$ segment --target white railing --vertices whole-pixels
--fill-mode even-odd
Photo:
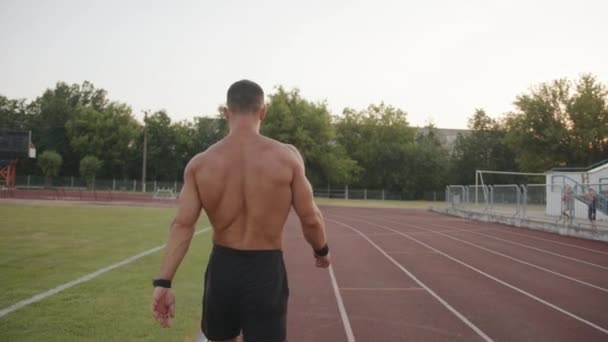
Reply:
[[[606,204],[606,194],[601,193],[602,188],[596,187],[592,184],[583,185],[571,179],[566,179],[552,184],[531,184],[523,185],[511,184],[487,185],[450,185],[446,187],[446,201],[448,206],[461,209],[523,219],[524,218],[533,218],[557,222],[558,221],[571,222],[575,219],[579,219],[583,224],[586,219],[589,201],[587,191],[591,188],[596,189],[598,214]],[[597,219],[608,222],[608,217],[603,216]]]

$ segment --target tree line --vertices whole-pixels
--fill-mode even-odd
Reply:
[[[353,188],[385,189],[402,194],[403,198],[421,198],[426,191],[441,190],[448,184],[470,184],[477,169],[542,172],[556,166],[583,166],[608,158],[608,87],[587,73],[576,80],[559,79],[534,86],[514,99],[514,110],[498,118],[491,117],[482,109],[476,110],[469,119],[470,133],[459,135],[451,148],[441,144],[438,130],[431,125],[422,131],[409,124],[406,111],[383,103],[370,105],[362,109],[347,108],[339,115],[333,115],[325,102],[316,102],[305,99],[297,89],[287,89],[278,85],[268,97],[268,114],[262,126],[262,133],[277,140],[297,146],[305,160],[309,179],[317,187],[349,185]],[[33,100],[13,99],[0,95],[0,128],[32,130],[32,141],[39,152],[38,161],[22,160],[19,166],[19,174],[54,175],[112,179],[139,179],[141,175],[144,124],[134,117],[132,108],[127,104],[109,99],[107,91],[96,87],[91,83],[71,84],[60,82]],[[147,175],[150,180],[171,181],[180,180],[186,164],[193,155],[204,150],[227,134],[228,127],[220,112],[194,117],[190,120],[173,121],[165,110],[158,110],[147,117],[148,152]]]

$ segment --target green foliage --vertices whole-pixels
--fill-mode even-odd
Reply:
[[[601,84],[592,75],[583,75],[576,84],[564,79],[542,84],[531,89],[529,93],[518,96],[515,102],[517,111],[508,115],[506,122],[507,130],[506,141],[511,148],[517,151],[516,162],[521,169],[529,171],[545,171],[551,167],[571,165],[582,166],[608,158],[608,107],[606,103],[608,92],[605,85]]]
[[[99,110],[93,107],[82,107],[66,122],[65,127],[72,150],[78,155],[89,155],[102,156],[105,162],[105,169],[102,175],[106,177],[127,177],[128,161],[136,154],[135,143],[140,130],[139,125],[133,117],[130,109],[127,105],[119,103],[110,103]]]
[[[416,139],[414,158],[412,165],[414,166],[410,173],[415,181],[411,186],[411,191],[414,198],[422,198],[425,192],[443,189],[447,185],[447,181],[449,157],[448,152],[440,143],[437,130],[433,125],[426,126],[426,133],[419,133]]]
[[[506,131],[504,126],[494,119],[488,116],[483,109],[477,109],[473,116],[469,120],[469,126],[471,133],[467,135],[459,135],[452,152],[449,176],[449,182],[453,184],[473,184],[476,169],[477,170],[494,170],[517,171],[518,169],[514,162],[515,154],[507,144],[505,140]]]
[[[262,133],[281,142],[291,144],[298,148],[306,163],[308,175],[312,183],[317,185],[330,183],[337,184],[347,184],[355,180],[360,170],[356,162],[349,157],[344,149],[336,143],[336,134],[330,114],[325,103],[314,103],[303,99],[297,89],[286,91],[283,87],[278,87],[275,93],[271,95],[266,118],[262,126]]]
[[[601,160],[608,158],[608,89],[605,85],[598,82],[596,78],[591,75],[583,75],[576,85],[576,91],[569,103],[568,109],[570,122],[569,129],[570,136],[569,143],[569,149],[573,152],[570,156],[571,163],[579,165],[588,165]]]
[[[28,112],[27,104],[25,100],[19,100],[9,99],[1,95],[0,96],[0,128],[17,129],[27,129],[29,125],[30,116]]]
[[[440,190],[447,183],[472,183],[476,169],[541,172],[556,166],[585,166],[608,158],[608,88],[591,75],[584,75],[575,81],[561,79],[535,86],[515,99],[515,110],[500,119],[494,119],[479,108],[469,120],[470,133],[459,136],[449,154],[441,145],[437,131],[431,126],[419,131],[409,125],[405,111],[384,104],[372,105],[362,110],[345,109],[341,116],[332,116],[325,102],[310,102],[296,89],[288,90],[279,86],[269,96],[268,111],[261,133],[283,142],[295,145],[301,152],[306,162],[308,175],[314,186],[323,186],[380,189],[401,193],[406,198],[421,198],[427,190]],[[78,175],[80,168],[79,161],[86,156],[95,156],[104,162],[96,174],[98,178],[141,178],[144,125],[136,120],[129,105],[109,100],[106,90],[96,88],[89,82],[70,85],[60,81],[33,101],[10,99],[0,95],[0,127],[31,130],[33,141],[39,151],[56,151],[65,161],[49,174]],[[196,154],[208,148],[227,134],[228,127],[222,113],[195,117],[191,120],[172,122],[168,113],[162,109],[149,116],[147,122],[148,144],[148,178],[163,181],[179,180],[188,161]],[[19,166],[19,174],[46,173],[40,155],[39,161],[23,160]]]
[[[507,121],[508,131],[507,142],[513,149],[518,151],[516,161],[521,168],[525,170],[543,172],[556,165],[564,165],[567,161],[567,154],[568,136],[566,127],[568,120],[567,108],[570,97],[570,84],[565,80],[557,80],[550,83],[543,84],[532,89],[531,93],[518,96],[515,102],[515,106],[519,111],[508,116]]]
[[[85,157],[80,161],[80,169],[79,167],[80,175],[88,182],[86,183],[91,184],[94,182],[95,178],[102,166],[103,162],[94,156],[89,155]]]
[[[81,85],[76,84],[70,85],[59,81],[53,89],[47,89],[42,96],[36,99],[29,107],[32,115],[31,126],[34,144],[41,150],[51,149],[56,151],[64,157],[66,162],[63,166],[63,173],[68,174],[75,174],[78,168],[79,154],[74,150],[70,140],[71,136],[67,131],[66,123],[82,115],[82,111],[90,110],[101,111],[107,106],[106,91],[102,89],[96,89],[90,82],[85,82]]]
[[[412,183],[415,181],[410,178],[410,171],[414,168],[413,159],[415,152],[415,130],[407,124],[406,113],[393,107],[381,103],[380,105],[371,105],[365,110],[357,111],[350,109],[345,110],[341,119],[336,123],[337,133],[337,142],[345,148],[348,155],[352,157],[362,168],[360,182],[354,182],[356,186],[368,188],[400,190],[406,192],[412,190]]]
[[[186,121],[172,123],[166,111],[162,110],[154,113],[147,118],[148,144],[148,152],[147,173],[149,179],[180,180],[187,163],[195,154],[209,147],[209,145],[203,145],[198,141],[197,132],[197,127],[193,123]],[[141,146],[138,150],[142,150]],[[204,148],[200,150],[197,148]]]
[[[194,151],[203,151],[210,147],[213,144],[228,134],[228,126],[226,121],[222,117],[221,113],[214,117],[195,117],[194,120],[192,129],[194,130],[193,135],[193,147]]]
[[[45,177],[51,179],[59,174],[60,169],[63,162],[61,155],[56,152],[51,150],[47,150],[42,153],[38,158],[38,163]]]

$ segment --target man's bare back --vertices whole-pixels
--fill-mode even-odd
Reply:
[[[324,224],[321,212],[314,203],[312,189],[305,175],[304,161],[295,147],[259,135],[260,124],[266,114],[263,91],[257,84],[244,80],[232,85],[228,92],[228,106],[224,112],[230,127],[230,134],[207,150],[194,157],[186,168],[176,216],[171,226],[159,276],[154,282],[153,315],[163,327],[168,327],[175,313],[174,296],[170,288],[172,280],[189,247],[201,210],[205,211],[213,227],[213,246],[205,276],[202,329],[207,338],[214,341],[236,341],[241,334],[247,341],[285,341],[288,288],[286,272],[282,252],[282,240],[283,228],[292,206],[300,219],[304,237],[313,249],[316,267],[326,268],[330,264]]]
[[[250,134],[230,135],[193,159],[192,167],[202,205],[214,229],[214,242],[220,245],[242,250],[281,249],[283,227],[291,207],[292,193],[292,180],[300,162],[296,153],[289,146],[251,132]]]

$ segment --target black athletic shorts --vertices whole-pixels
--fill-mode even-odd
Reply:
[[[233,338],[242,333],[244,338],[244,342],[282,342],[286,340],[286,327],[287,305],[289,292],[285,267],[282,252],[278,250],[240,250],[214,245],[210,257],[205,275],[205,279],[201,328],[207,339],[214,341],[221,341]]]

